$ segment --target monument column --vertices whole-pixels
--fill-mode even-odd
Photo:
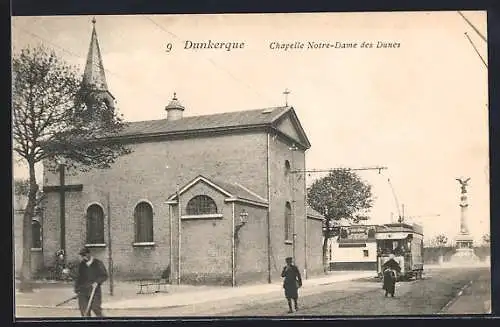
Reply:
[[[474,252],[473,245],[473,238],[470,234],[467,222],[468,199],[467,196],[467,188],[470,178],[464,179],[460,178],[455,179],[460,183],[461,192],[460,197],[460,230],[458,234],[455,239],[456,251],[452,257],[450,261],[457,263],[473,263],[478,261],[478,259]]]

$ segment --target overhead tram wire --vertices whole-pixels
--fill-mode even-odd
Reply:
[[[46,43],[51,45],[57,48],[74,57],[86,60],[85,56],[80,55],[73,52],[49,40],[23,28],[18,28],[15,30],[19,30],[36,38],[41,40]],[[106,68],[103,68],[106,73],[119,79],[126,82],[128,84],[132,84],[135,90],[139,85],[136,83],[128,80],[124,77]],[[147,89],[148,95],[153,94],[163,101],[164,100],[164,96],[154,92],[149,88]],[[146,92],[146,88],[142,88],[145,90]]]
[[[458,11],[458,13],[468,24],[481,38],[485,42],[487,43],[487,39],[486,38],[471,22],[465,17],[461,11]]]
[[[483,41],[487,43],[487,40],[485,36],[477,29],[475,25],[470,22],[461,11],[457,11],[458,13],[466,22],[479,36]],[[488,67],[488,66],[482,55],[481,55],[476,46],[472,40],[467,33],[466,31],[465,33],[464,33],[469,42],[470,42],[476,53],[479,57],[485,66],[487,69]]]
[[[234,76],[230,71],[216,64],[214,60],[210,58],[206,57],[203,58],[210,62],[213,66],[223,71],[227,74],[234,80],[239,83],[245,86],[259,96],[259,97],[264,98],[272,102],[270,98],[262,94],[250,85],[247,83]],[[156,22],[150,17],[145,15],[141,16],[143,17],[151,22],[161,30],[165,32],[179,40],[182,41],[182,39],[177,35],[176,34],[169,31],[162,26]]]
[[[477,54],[483,63],[486,68],[488,68],[488,66],[486,62],[483,58],[475,45],[467,33],[466,31],[465,33],[464,33],[468,40],[471,44]]]

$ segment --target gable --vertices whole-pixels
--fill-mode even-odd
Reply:
[[[298,141],[302,140],[298,133],[289,116],[288,116],[279,123],[277,127],[278,130],[297,141]]]
[[[308,148],[310,147],[310,143],[292,107],[290,110],[285,113],[274,122],[274,125],[277,130],[290,138],[300,144]]]
[[[192,189],[196,189],[200,190],[199,186],[208,187],[216,191],[227,198],[224,200],[227,202],[235,201],[244,202],[261,206],[267,206],[267,200],[263,198],[239,184],[233,184],[219,181],[215,182],[205,177],[200,175],[187,184],[178,191],[180,195],[190,191]],[[167,200],[167,203],[175,203],[177,200],[177,193],[173,193]]]

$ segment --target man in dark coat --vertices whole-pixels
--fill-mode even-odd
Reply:
[[[285,296],[287,300],[289,308],[289,313],[293,312],[291,300],[293,299],[294,303],[295,310],[298,311],[298,306],[297,302],[298,298],[298,290],[302,285],[302,281],[300,273],[298,268],[292,262],[292,257],[288,257],[284,260],[286,261],[286,265],[283,269],[281,276],[284,277],[283,287],[285,291]]]
[[[103,316],[101,307],[102,297],[101,284],[108,279],[108,275],[106,269],[102,261],[96,258],[92,257],[88,248],[83,248],[79,253],[82,259],[78,268],[78,275],[75,281],[75,291],[78,295],[78,302],[80,311],[82,316],[85,316],[87,307],[91,296],[92,290],[95,286],[95,291],[88,315],[89,317],[92,310],[98,318],[99,317]]]
[[[396,275],[396,271],[398,274],[401,270],[400,265],[394,260],[394,256],[395,255],[391,254],[388,261],[385,262],[382,267],[383,275],[383,288],[385,291],[385,296],[391,295],[393,298],[395,293]]]

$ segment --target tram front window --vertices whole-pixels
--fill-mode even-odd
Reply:
[[[408,251],[409,250],[408,246],[408,242],[405,240],[384,240],[379,243],[379,253],[382,255],[386,255],[390,254],[401,255]]]

